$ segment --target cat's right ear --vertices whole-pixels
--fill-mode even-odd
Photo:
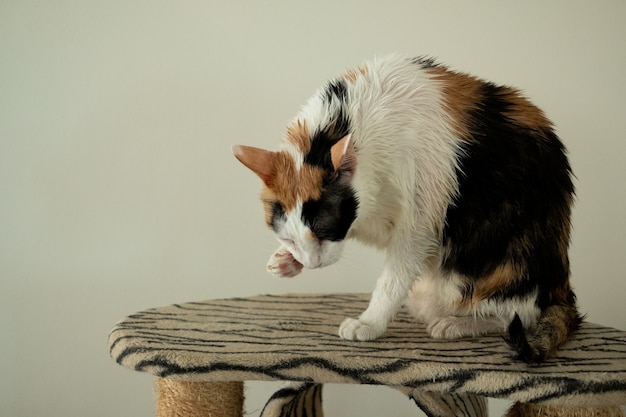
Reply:
[[[274,161],[275,153],[270,151],[254,147],[239,145],[233,145],[232,150],[233,154],[240,162],[251,170],[262,179],[265,184],[269,186],[271,183],[274,176]]]
[[[331,147],[331,159],[334,170],[337,171],[340,167],[344,167],[347,171],[353,172],[356,165],[356,155],[352,138],[352,134],[348,134]]]

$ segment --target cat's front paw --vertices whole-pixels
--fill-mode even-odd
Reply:
[[[368,341],[376,339],[384,333],[385,329],[384,327],[376,326],[372,323],[368,323],[357,319],[346,318],[340,326],[339,331],[339,336],[344,339],[349,340]]]
[[[267,269],[272,275],[280,277],[289,278],[295,276],[301,272],[303,268],[303,265],[295,259],[291,253],[285,248],[281,246],[270,258],[267,265]]]

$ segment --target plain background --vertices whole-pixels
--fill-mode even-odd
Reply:
[[[264,293],[370,291],[382,267],[382,256],[354,242],[342,262],[325,270],[308,271],[290,281],[274,278],[265,272],[265,262],[277,244],[265,225],[258,197],[261,182],[234,159],[229,150],[235,142],[275,149],[291,117],[323,81],[374,56],[394,52],[432,55],[453,68],[522,88],[552,119],[569,150],[578,190],[571,255],[573,279],[581,307],[590,320],[626,330],[623,236],[626,232],[626,195],[624,159],[626,148],[626,2],[573,0],[512,2],[338,1],[57,1],[3,0],[0,9],[0,416],[150,416],[154,413],[152,377],[119,367],[108,357],[107,334],[117,320],[138,310],[179,302]],[[327,415],[398,416],[415,414],[413,405],[400,394],[384,388],[328,386],[325,393]],[[271,383],[249,384],[247,411],[256,415],[275,385]],[[502,413],[507,403],[495,400],[490,407],[494,416]]]

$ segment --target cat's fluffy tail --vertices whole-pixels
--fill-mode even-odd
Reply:
[[[534,329],[530,330],[525,329],[517,313],[509,326],[507,342],[517,353],[517,357],[527,363],[539,363],[554,355],[559,347],[568,340],[579,327],[583,319],[575,306],[559,305],[553,305],[546,308],[542,313]]]

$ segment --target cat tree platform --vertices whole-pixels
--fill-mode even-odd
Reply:
[[[557,415],[562,416],[621,416],[619,405],[626,404],[626,332],[585,322],[576,336],[559,351],[558,356],[541,365],[528,365],[513,359],[511,351],[500,336],[453,340],[434,340],[402,310],[381,339],[369,342],[345,341],[337,336],[338,327],[345,317],[357,317],[367,306],[369,296],[365,294],[292,294],[275,296],[269,295],[186,303],[146,310],[127,317],[114,326],[109,337],[110,354],[116,362],[130,369],[157,376],[157,417],[213,416],[232,417],[243,415],[243,381],[292,381],[272,396],[261,413],[261,417],[322,416],[321,386],[325,383],[384,385],[402,391],[429,416],[486,417],[486,401],[488,397],[509,399],[518,403],[509,414],[517,416]]]

